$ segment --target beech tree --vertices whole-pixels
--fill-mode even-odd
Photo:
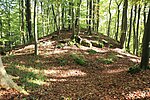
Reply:
[[[143,43],[142,47],[143,45],[142,52],[141,60],[140,67],[143,69],[147,69],[148,67],[149,62],[150,48],[150,8],[149,6],[149,10],[147,22],[145,26],[143,39]]]
[[[9,89],[11,88],[17,90],[19,92],[26,94],[28,94],[25,90],[20,87],[12,80],[14,77],[10,75],[8,75],[4,67],[2,62],[1,55],[0,56],[0,85],[2,88]]]

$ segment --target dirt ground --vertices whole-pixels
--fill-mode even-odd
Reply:
[[[39,56],[33,56],[34,49],[34,45],[29,45],[24,47],[17,50],[13,50],[11,56],[7,56],[3,57],[3,61],[4,65],[8,70],[13,64],[16,69],[22,66],[29,70],[31,69],[42,73],[38,73],[46,77],[44,83],[32,88],[32,86],[25,86],[25,88],[29,94],[27,96],[19,93],[16,91],[11,89],[7,90],[3,89],[0,89],[0,100],[135,100],[133,99],[140,100],[150,100],[150,70],[145,70],[138,73],[132,74],[128,73],[128,69],[132,66],[136,65],[140,62],[140,58],[127,53],[120,49],[116,48],[111,48],[103,47],[105,48],[90,47],[92,48],[81,46],[79,48],[75,46],[68,46],[66,45],[61,48],[57,48],[58,42],[55,40],[51,40],[50,37],[46,37],[40,40],[39,51]],[[69,56],[75,54],[80,56],[84,59],[86,63],[82,65],[75,63],[71,56]],[[16,73],[9,71],[8,73],[15,76],[21,76],[21,74],[26,74],[25,70],[21,70]],[[19,86],[23,86],[23,82],[16,79],[15,81]],[[100,59],[107,59],[111,56],[111,62],[105,60],[105,62]],[[97,53],[89,53],[88,50],[93,50]]]

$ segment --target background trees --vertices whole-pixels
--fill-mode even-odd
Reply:
[[[148,2],[141,2],[137,4],[127,0],[72,0],[59,0],[55,1],[53,0],[49,1],[43,0],[37,0],[37,4],[35,5],[36,2],[33,0],[22,0],[18,1],[10,0],[1,0],[0,3],[1,8],[0,11],[0,33],[1,51],[4,51],[3,46],[5,46],[5,52],[18,45],[26,44],[33,41],[37,41],[37,37],[38,38],[45,36],[55,31],[60,32],[60,30],[72,30],[73,36],[78,34],[80,30],[86,30],[88,34],[92,34],[97,31],[102,34],[108,35],[110,37],[115,39],[120,42],[120,47],[125,49],[129,52],[134,54],[140,56],[142,52],[142,42],[145,30],[147,24],[146,24],[148,16]]]

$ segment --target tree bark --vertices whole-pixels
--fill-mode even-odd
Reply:
[[[89,20],[88,25],[89,23],[88,32],[90,34],[92,34],[92,0],[90,0],[89,5]]]
[[[110,32],[111,22],[111,1],[113,0],[110,0],[109,5],[109,18],[107,31],[107,36],[109,37],[110,36]]]
[[[124,46],[125,41],[126,37],[127,25],[127,14],[128,4],[128,0],[124,0],[123,11],[122,20],[121,33],[120,44],[120,48],[123,48]]]
[[[21,31],[23,39],[23,43],[25,44],[26,42],[25,38],[24,25],[24,0],[21,0]]]
[[[137,5],[135,5],[134,9],[134,13],[133,26],[133,54],[135,54],[136,48],[136,27],[135,29],[136,19],[137,7]]]
[[[7,74],[7,73],[4,67],[1,59],[1,54],[0,56],[0,86],[3,88],[10,89],[11,88],[17,90],[17,91],[25,94],[28,95],[28,93],[20,87],[14,82],[13,82],[12,78],[13,76]]]
[[[99,25],[99,16],[100,18],[99,11],[100,7],[99,4],[100,0],[97,0],[97,21],[96,30],[98,33]]]
[[[115,34],[115,38],[118,42],[118,36],[119,30],[120,18],[120,6],[123,0],[120,1],[119,3],[115,0],[115,1],[117,5],[117,30]]]
[[[147,69],[149,62],[150,48],[150,7],[149,10],[147,22],[145,27],[143,39],[144,39],[143,42],[142,55],[141,59],[140,68],[145,69]]]
[[[139,38],[138,40],[139,36],[139,26],[140,18],[141,6],[139,4],[138,12],[137,25],[136,30],[137,28],[136,33],[136,54],[138,57],[139,45]]]
[[[34,40],[35,44],[34,42],[35,46],[35,55],[38,55],[38,38],[37,33],[38,35],[37,30],[37,0],[35,0],[34,3]]]
[[[130,51],[130,43],[131,39],[132,27],[132,21],[133,11],[133,7],[132,5],[130,17],[130,21],[129,34],[128,38],[127,49],[129,53]]]
[[[30,0],[26,0],[26,16],[27,26],[28,32],[29,36],[28,34],[29,38],[29,42],[31,42],[33,38],[32,31],[31,18],[31,7]]]

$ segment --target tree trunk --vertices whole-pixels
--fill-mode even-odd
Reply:
[[[24,45],[26,41],[25,42],[25,38],[24,25],[24,0],[21,0],[21,31],[23,39],[23,41]]]
[[[71,11],[72,13],[71,9],[72,10],[71,6],[72,8],[72,3],[73,2],[69,1],[69,14],[68,12],[69,17],[68,21],[69,25],[68,26],[68,30],[71,30]]]
[[[134,13],[133,27],[133,54],[135,54],[136,48],[136,30],[135,26],[136,22],[136,16],[137,10],[136,12],[137,8],[137,5],[135,5],[134,10],[135,15]]]
[[[120,1],[119,3],[115,0],[115,1],[117,5],[117,30],[115,34],[115,38],[118,42],[118,36],[119,30],[120,18],[120,6],[123,0]]]
[[[52,10],[54,19],[54,23],[57,29],[58,32],[59,29],[57,23],[56,13],[55,15],[55,13],[53,3],[52,5]]]
[[[90,34],[92,34],[92,0],[90,0],[89,9],[89,20],[88,25],[89,23],[88,32]]]
[[[15,83],[14,83],[12,79],[14,77],[12,76],[7,74],[5,69],[2,63],[1,56],[0,54],[0,86],[3,88],[10,89],[11,88],[17,90],[17,91],[28,95],[28,93],[20,87]]]
[[[100,7],[99,4],[100,0],[97,0],[97,21],[96,30],[98,33],[99,25],[99,19],[100,15],[99,17],[99,11]]]
[[[110,32],[111,22],[111,10],[110,12],[111,8],[111,1],[113,0],[110,0],[109,5],[109,19],[107,32],[107,36],[110,36]]]
[[[77,28],[77,36],[80,32],[80,11],[82,0],[78,0],[80,1],[76,4],[78,5],[76,16],[76,20],[75,25]]]
[[[150,7],[149,10],[147,22],[144,30],[144,33],[143,40],[144,38],[143,42],[142,55],[141,59],[140,68],[145,69],[147,69],[149,62],[150,49],[149,44],[150,46]]]
[[[133,11],[133,7],[132,5],[130,17],[130,21],[129,34],[128,38],[127,49],[129,53],[130,51],[130,42],[131,38],[132,26],[132,21]]]
[[[31,42],[33,38],[32,32],[31,19],[31,7],[30,0],[26,0],[26,16],[27,26],[28,32],[29,36],[28,34],[29,38],[30,43]]]
[[[37,33],[38,35],[37,30],[37,0],[35,0],[34,3],[34,35],[35,49],[35,55],[38,55],[38,38]]]
[[[125,41],[126,37],[127,25],[127,14],[128,4],[128,0],[124,0],[123,11],[122,20],[121,33],[120,44],[120,48],[123,48],[124,46]]]
[[[43,6],[43,2],[41,0],[40,4],[41,6],[41,10],[42,22],[42,27],[41,25],[42,29],[43,36],[45,36],[45,32],[44,23],[44,16],[43,11],[44,13]]]
[[[74,0],[72,0],[72,37],[70,38],[74,39],[75,37],[75,11],[74,4]]]
[[[96,2],[97,1],[93,0],[93,19],[92,17],[93,25],[92,30],[95,31],[95,17],[96,19],[95,15],[96,13],[95,10]]]
[[[89,0],[87,0],[87,7],[86,18],[87,30],[89,27]]]
[[[64,16],[65,8],[64,9],[64,4],[61,5],[62,11],[61,19],[62,25],[62,29],[66,28],[65,27],[65,23],[64,18],[65,20]]]
[[[139,36],[139,28],[140,16],[141,8],[139,4],[138,14],[137,25],[136,30],[137,28],[136,33],[136,54],[138,57],[139,45],[139,38],[138,40]]]

